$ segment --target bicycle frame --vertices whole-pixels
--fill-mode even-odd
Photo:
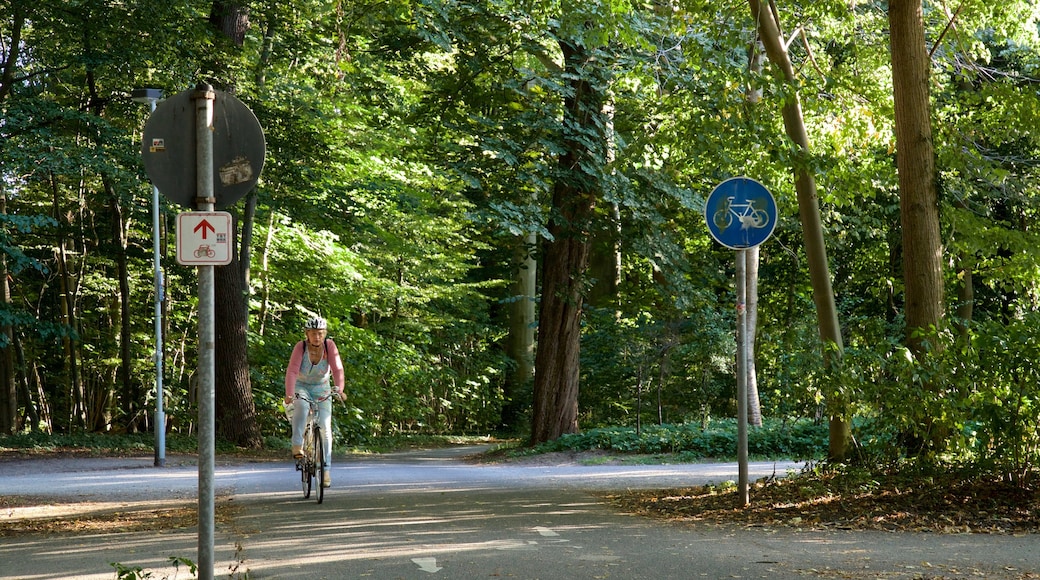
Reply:
[[[307,418],[303,435],[303,457],[296,461],[296,469],[301,472],[301,477],[304,499],[310,498],[313,485],[317,483],[317,502],[322,504],[324,492],[323,480],[327,465],[325,461],[324,439],[321,432],[321,427],[317,424],[318,404],[330,398],[331,393],[316,400],[296,392],[294,399],[308,404]]]

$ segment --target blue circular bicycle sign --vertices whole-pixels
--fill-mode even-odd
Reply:
[[[734,177],[721,182],[709,196],[705,205],[705,216],[708,228],[714,239],[724,246],[737,250],[755,247],[770,237],[776,225],[777,217],[777,206],[771,193],[761,184],[755,180],[745,177]]]

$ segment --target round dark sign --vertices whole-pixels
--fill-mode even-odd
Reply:
[[[155,186],[170,200],[188,208],[196,208],[196,109],[194,96],[198,90],[190,88],[160,103],[147,121],[143,133],[142,154],[145,170]],[[255,115],[236,97],[220,91],[216,91],[213,107],[214,208],[220,210],[233,204],[255,187],[263,166],[266,146],[263,131]]]

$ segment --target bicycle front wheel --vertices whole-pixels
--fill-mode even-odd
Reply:
[[[315,467],[315,477],[317,488],[317,503],[322,504],[325,486],[324,484],[326,471],[324,444],[320,428],[316,427],[313,432],[313,464]]]
[[[312,429],[308,426],[304,434],[303,447],[303,456],[299,461],[301,465],[300,471],[301,475],[302,490],[304,499],[310,498],[314,476],[313,449],[313,440],[311,435]]]

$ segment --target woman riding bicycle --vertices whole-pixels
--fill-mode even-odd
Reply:
[[[330,467],[325,470],[323,486],[328,487],[332,484],[330,475],[332,440],[331,421],[332,403],[330,395],[334,394],[340,401],[344,401],[344,372],[337,346],[332,339],[327,338],[327,324],[324,318],[314,317],[305,324],[305,340],[299,341],[294,347],[285,373],[285,405],[293,404],[296,393],[301,393],[314,401],[318,401],[318,422],[325,441],[325,464]],[[302,458],[303,433],[306,424],[309,405],[302,402],[293,406],[292,429],[292,451],[294,458]]]

